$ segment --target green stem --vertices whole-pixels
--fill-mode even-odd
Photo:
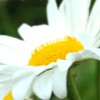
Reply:
[[[100,100],[100,61],[97,61],[97,96],[98,100]]]
[[[81,100],[81,99],[77,90],[77,88],[75,82],[75,77],[72,73],[72,69],[74,67],[72,67],[70,68],[69,68],[68,72],[67,83],[68,81],[67,85],[68,87],[67,86],[68,90],[68,99],[71,100]]]

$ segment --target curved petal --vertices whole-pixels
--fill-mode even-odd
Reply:
[[[54,24],[58,16],[58,10],[57,5],[55,0],[48,0],[47,9],[47,17],[49,25],[50,25]]]
[[[63,37],[70,34],[69,33],[69,32],[66,21],[65,19],[66,19],[64,15],[64,14],[61,13],[57,7],[56,0],[48,0],[47,11],[47,15],[48,21],[50,25],[49,26],[51,31],[50,35],[51,33],[52,37],[51,40],[57,38],[55,39]]]
[[[47,70],[53,69],[53,68],[57,67],[57,65],[54,61],[54,63],[50,63],[49,65],[45,66],[37,66],[39,67],[35,66],[28,66],[14,65],[0,65],[0,78],[3,80],[0,80],[0,82],[6,82],[4,81],[9,80],[9,77],[13,78],[15,80],[20,78],[21,80],[24,76],[25,77],[29,75],[33,75],[34,76],[38,75]]]
[[[27,93],[28,96],[29,90],[30,88],[33,80],[36,75],[35,75],[31,69],[32,68],[21,66],[23,67],[19,66],[7,65],[0,65],[0,79],[2,82],[2,83],[8,85],[4,87],[2,87],[2,89],[8,86],[10,84],[8,83],[12,84],[9,86],[9,91],[6,92],[8,93],[11,89],[12,91],[12,95],[13,93],[14,100],[24,100],[24,99]],[[1,77],[5,78],[2,80],[1,79],[3,78]],[[8,76],[8,80],[7,78]],[[9,82],[10,80],[11,82]]]
[[[0,92],[0,100],[2,100],[2,98],[4,98],[11,89],[12,83],[12,81],[10,80],[5,83],[3,84],[0,84],[0,90],[3,90],[1,91]]]
[[[21,78],[26,75],[30,72],[32,73],[33,72],[28,69],[27,68],[27,73],[25,73],[25,71],[27,67],[20,66],[8,65],[0,65],[0,84],[2,84],[14,79],[18,78],[19,76]],[[17,76],[16,73],[18,73]],[[17,72],[22,72],[20,73]]]
[[[53,80],[53,91],[56,96],[61,99],[65,98],[67,95],[67,90],[66,85],[67,87],[66,83],[67,85],[66,81],[67,77],[67,71],[61,71],[58,69],[56,69],[54,73]],[[66,66],[66,65],[65,64],[65,66]]]
[[[52,63],[50,64],[49,65],[44,67],[44,66],[37,67],[33,66],[22,66],[6,65],[0,65],[0,87],[2,82],[2,84],[6,84],[6,85],[10,83],[7,82],[10,80],[14,81],[11,83],[10,89],[9,87],[9,91],[6,91],[6,94],[0,94],[2,97],[2,95],[4,96],[10,91],[12,86],[13,86],[13,90],[12,90],[14,98],[16,99],[14,100],[20,100],[27,96],[30,91],[31,91],[30,88],[32,89],[31,86],[32,82],[34,79],[36,75],[40,75],[41,77],[43,71],[44,72],[46,70],[51,70],[51,71],[48,76],[46,73],[47,76],[46,79],[49,75],[50,79],[50,82],[48,79],[47,85],[48,83],[47,87],[49,87],[50,84],[50,88],[47,89],[45,89],[49,91],[50,94],[52,92],[50,92],[52,87],[51,83],[52,84],[51,80],[52,82],[52,75],[53,71],[51,69],[54,67],[56,67],[56,63]],[[48,96],[49,94],[44,97],[45,98],[49,98]],[[2,88],[3,90],[4,86],[5,85],[2,85],[1,89]],[[24,85],[25,83],[25,87]],[[19,98],[21,99],[18,99]]]
[[[73,63],[76,61],[80,61],[86,59],[93,58],[99,60],[100,60],[100,49],[94,48],[89,48],[91,49],[86,49],[81,51],[77,53],[71,53],[66,56],[66,60],[58,60],[57,62],[58,66],[58,70],[55,71],[54,75],[53,88],[54,86],[53,90],[56,96],[60,98],[63,98],[67,95],[66,90],[63,89],[66,89],[66,85],[63,83],[66,83],[66,74],[68,70],[68,69],[72,64]],[[60,81],[61,83],[59,83]],[[60,84],[60,86],[58,85]]]
[[[21,47],[22,48],[21,46],[23,46],[23,41],[19,39],[12,37],[8,36],[0,35],[0,45],[5,45],[10,47],[14,49],[17,49],[19,52]]]
[[[66,55],[66,60],[64,60],[58,59],[57,62],[58,69],[61,71],[67,71],[72,64],[76,61],[78,61],[81,57],[79,53],[76,53],[72,52],[74,53],[68,53],[70,54]]]
[[[58,67],[58,68],[60,71],[64,71],[68,70],[69,67],[76,61],[80,61],[86,59],[94,58],[95,59],[100,60],[100,49],[96,48],[87,48],[89,49],[85,49],[79,52],[75,53],[71,53],[66,56],[66,60],[59,60],[57,61]],[[65,65],[66,65],[66,66],[65,67]]]
[[[89,9],[90,1],[92,0],[72,0],[71,3],[71,7],[72,15],[71,16],[72,20],[71,18],[72,22],[72,29],[74,34],[79,32],[83,32],[85,30],[87,23],[89,13]]]
[[[54,76],[54,80],[53,84],[54,86],[54,90],[53,90],[56,96],[62,99],[63,98],[64,98],[67,96],[67,92],[66,83],[67,85],[66,81],[67,77],[67,73],[69,68],[75,61],[79,60],[81,56],[80,55],[79,53],[71,53],[66,56],[66,60],[59,60],[57,61],[58,67],[59,68],[55,71]]]
[[[53,62],[53,63],[48,64],[50,65],[44,66],[37,66],[39,67],[35,66],[28,66],[33,68],[30,70],[33,70],[33,73],[36,75],[38,75],[47,70],[53,69],[53,68],[57,67],[57,63]]]
[[[12,89],[12,93],[14,98],[14,100],[24,100],[25,96],[27,95],[30,88],[33,80],[33,76],[29,76],[25,77],[21,80],[16,80],[18,81],[14,82]],[[31,90],[30,89],[30,91],[31,91]]]
[[[30,45],[26,42],[22,40],[18,39],[17,38],[8,36],[0,35],[0,45],[2,45],[13,49],[18,51],[19,52],[26,54],[32,50],[32,46],[31,48]]]
[[[63,0],[61,4],[60,5],[59,9],[60,17],[62,14],[62,19],[64,20],[66,24],[65,25],[67,31],[66,34],[71,34],[72,33],[71,26],[71,18],[70,14],[71,16],[70,8],[70,4],[69,0],[65,0],[67,1]]]
[[[0,63],[5,64],[9,64],[13,65],[11,64],[22,65],[26,65],[28,62],[29,56],[28,56],[21,52],[18,52],[18,51],[3,45],[0,45]]]
[[[76,53],[73,55],[73,53],[71,53],[67,56],[69,59],[73,59],[73,62],[75,62],[75,61],[80,61],[85,59],[90,59],[90,58],[93,58],[98,60],[100,60],[100,49],[97,48],[88,48],[88,49],[83,50],[77,53]],[[74,55],[76,55],[76,57]],[[66,61],[68,61],[66,60]],[[68,56],[69,56],[69,57]],[[71,58],[70,58],[71,57]]]
[[[33,48],[33,49],[39,46],[44,43],[46,43],[51,40],[53,40],[53,37],[55,37],[51,30],[51,28],[46,25],[32,26],[33,27],[26,25],[28,24],[23,24],[19,27],[18,31],[19,33],[23,38],[23,39],[29,43]]]
[[[88,58],[93,58],[97,60],[100,60],[100,49],[99,48],[90,48],[90,49],[84,51],[84,54],[87,55]],[[81,54],[83,54],[82,52]],[[90,52],[88,53],[88,52]],[[89,54],[90,53],[90,54]],[[84,57],[84,56],[83,57]]]
[[[66,59],[68,60],[58,60],[57,62],[59,71],[60,70],[61,71],[65,71],[73,64],[74,60],[70,59]]]
[[[42,25],[34,26],[30,26],[24,23],[24,24],[21,25],[18,29],[18,31],[22,38],[25,40],[31,41],[32,39],[34,41],[39,38],[39,39],[42,38],[38,36],[40,35],[44,35],[45,34],[46,35],[48,27],[47,25]]]
[[[88,21],[87,31],[95,36],[96,35],[97,35],[100,30],[100,0],[96,0],[94,5],[90,14],[89,23]]]
[[[31,36],[30,36],[32,33],[32,27],[24,23],[24,24],[21,25],[18,29],[19,35],[25,40],[29,39],[27,40],[29,40]]]
[[[92,36],[95,38],[91,41],[94,41],[92,43],[92,47],[96,48],[100,47],[100,32],[97,32],[99,33],[95,36]]]
[[[69,28],[71,29],[73,34],[77,34],[75,33],[80,32],[82,31],[83,32],[85,30],[87,23],[89,11],[89,7],[90,3],[91,0],[83,0],[85,1],[79,0],[65,0],[65,4],[63,12],[65,13],[66,19],[69,24]]]
[[[74,38],[75,36],[77,40],[81,42],[84,47],[85,48],[89,48],[95,46],[93,45],[95,40],[93,35],[90,34],[85,32],[79,32],[81,33],[74,34]]]
[[[52,78],[53,70],[49,70],[51,71],[47,71],[43,73],[38,76],[37,77],[35,81],[34,80],[33,89],[34,93],[41,99],[47,100],[50,99],[52,91]]]

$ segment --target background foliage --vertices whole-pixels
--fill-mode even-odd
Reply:
[[[21,38],[18,34],[17,30],[19,26],[23,23],[26,23],[30,25],[37,25],[45,23],[47,23],[46,14],[46,8],[47,0],[0,0],[0,34],[12,36],[14,37]],[[77,67],[76,66],[73,70],[73,73],[76,74],[77,78],[76,80],[75,78],[75,83],[77,87],[79,95],[80,95],[81,99],[82,100],[100,100],[100,68],[100,62],[92,59],[84,61],[83,60],[82,64]],[[53,96],[52,95],[52,100],[59,100]],[[90,10],[91,10],[92,6],[94,2],[94,0],[92,0],[92,2]],[[61,0],[57,0],[58,4],[62,1]]]

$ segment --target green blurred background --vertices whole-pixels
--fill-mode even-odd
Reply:
[[[37,25],[45,23],[47,23],[46,12],[46,8],[47,0],[0,0],[0,34],[7,35],[19,38],[21,37],[18,34],[17,29],[22,23],[26,23],[30,25]],[[100,100],[100,76],[100,62],[92,59],[88,59],[90,60],[83,61],[82,64],[75,68],[74,69],[73,73],[77,73],[77,79],[75,80],[78,91],[81,98],[81,100]],[[95,0],[92,0],[92,2],[90,10],[91,10],[93,4]],[[58,5],[62,0],[57,0]],[[57,98],[53,97],[52,100],[58,100]]]

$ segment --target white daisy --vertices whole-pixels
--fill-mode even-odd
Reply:
[[[30,26],[26,24],[23,24],[18,30],[20,35],[22,36],[23,40],[15,39],[16,38],[1,35],[0,38],[0,63],[4,65],[0,65],[0,90],[2,89],[2,91],[0,91],[0,94],[1,99],[7,100],[7,98],[11,98],[11,92],[13,97],[16,100],[22,100],[27,96],[32,93],[36,94],[40,99],[50,99],[52,92],[59,98],[63,98],[67,96],[66,82],[66,78],[68,69],[74,62],[79,61],[90,58],[94,58],[95,59],[100,60],[100,48],[99,50],[100,42],[100,4],[100,0],[96,0],[96,1],[91,12],[92,13],[89,13],[89,9],[91,1],[92,0],[63,0],[59,7],[60,8],[58,8],[55,0],[48,0],[47,9],[47,11],[48,25]],[[10,93],[7,95],[8,91]]]

